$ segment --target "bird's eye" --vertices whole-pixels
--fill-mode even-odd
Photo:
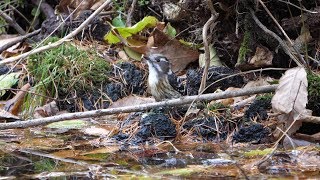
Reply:
[[[160,62],[160,59],[156,59],[157,62]]]

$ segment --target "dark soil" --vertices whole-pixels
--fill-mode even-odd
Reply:
[[[245,121],[256,120],[265,120],[268,118],[267,111],[271,109],[271,97],[269,98],[256,98],[253,102],[245,112],[245,113],[244,117],[243,117]]]
[[[7,74],[5,73],[9,72],[9,70],[10,70],[8,66],[4,65],[2,66],[0,66],[0,75]]]
[[[260,124],[253,124],[248,127],[244,127],[240,128],[240,130],[234,134],[233,138],[233,142],[244,142],[261,143],[265,143],[265,139],[269,137],[270,131],[269,129]]]
[[[147,140],[148,138],[152,137],[156,137],[164,140],[167,139],[171,139],[175,137],[177,132],[176,131],[176,127],[169,118],[169,117],[163,114],[155,113],[150,113],[142,116],[140,122],[140,129],[137,133],[135,142],[143,142]]]
[[[222,123],[227,123],[221,119],[216,119],[216,117],[204,117],[200,118],[197,118],[190,120],[183,125],[183,128],[189,130],[193,130],[194,134],[200,136],[204,139],[212,141],[213,140],[217,140],[217,139],[219,136],[219,140],[222,140],[226,138],[227,133],[223,127],[224,124]],[[223,132],[223,133],[218,136],[219,135],[217,133],[218,131]],[[217,125],[220,127],[219,129],[215,126]]]
[[[238,75],[228,78],[224,79],[220,81],[220,79],[234,74],[237,72],[227,67],[210,67],[208,73],[208,79],[206,83],[208,87],[205,91],[204,93],[212,93],[216,91],[218,89],[224,90],[230,87],[240,87],[244,84],[244,80],[242,76]],[[187,83],[186,87],[188,96],[189,95],[194,95],[198,94],[199,87],[200,87],[203,70],[201,69],[202,70],[189,69],[187,72]],[[214,83],[216,82],[215,81],[219,80],[219,82]]]

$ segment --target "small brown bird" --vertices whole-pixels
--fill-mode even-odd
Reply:
[[[151,91],[152,96],[154,97],[156,101],[161,101],[166,99],[170,99],[177,98],[181,97],[181,94],[174,89],[169,82],[168,77],[168,76],[172,74],[170,64],[167,58],[161,54],[151,54],[147,56],[142,57],[147,61],[149,71],[148,82],[148,86]]]

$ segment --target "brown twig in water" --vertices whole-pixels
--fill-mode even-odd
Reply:
[[[212,100],[223,99],[232,97],[243,96],[261,93],[267,93],[275,91],[278,85],[272,85],[268,86],[263,86],[245,89],[243,89],[236,91],[228,91],[219,93],[203,94],[204,95],[186,96],[181,98],[164,101],[133,106],[122,107],[120,108],[101,109],[92,111],[72,113],[68,113],[60,115],[43,118],[35,119],[26,121],[7,123],[0,123],[0,129],[23,128],[41,125],[65,120],[84,118],[92,117],[96,117],[113,114],[133,112],[142,111],[150,109],[157,107],[170,106],[177,106],[191,103],[195,101],[204,101],[204,100],[208,101]]]
[[[126,25],[129,27],[133,26],[132,25],[131,19],[132,17],[133,11],[134,13],[135,6],[137,2],[137,0],[133,0],[131,6],[131,8],[129,9],[126,21]]]

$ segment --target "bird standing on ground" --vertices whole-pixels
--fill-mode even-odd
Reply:
[[[172,74],[170,64],[167,58],[161,54],[150,54],[149,56],[145,56],[143,57],[147,62],[149,71],[148,82],[148,86],[150,90],[152,95],[155,99],[157,101],[161,101],[166,99],[170,99],[177,98],[181,97],[181,94],[174,89],[169,82],[168,76]]]

